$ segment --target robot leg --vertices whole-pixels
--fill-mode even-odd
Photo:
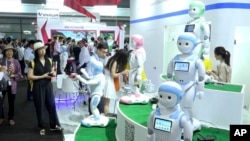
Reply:
[[[100,117],[100,113],[97,107],[100,102],[101,96],[97,94],[91,96],[90,107],[91,111],[94,116],[94,117],[97,121]]]

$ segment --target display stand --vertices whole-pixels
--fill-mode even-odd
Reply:
[[[243,119],[242,117],[243,113],[244,101],[244,85],[226,84],[222,84],[210,83],[205,85],[204,96],[201,100],[196,98],[194,103],[193,110],[193,116],[199,120],[200,120],[205,123],[207,123],[217,128],[219,128],[229,130],[230,123],[231,124],[241,124],[243,123]]]
[[[229,126],[232,124],[240,124],[242,123],[244,96],[244,85],[224,84],[223,85],[213,84],[210,83],[205,85],[204,97],[201,99],[195,99],[193,110],[193,114],[195,118],[202,121],[207,122],[215,128],[229,130]],[[152,109],[151,104],[143,105],[130,105],[118,104],[117,109],[117,126],[115,132],[117,141],[126,141],[130,140],[141,141],[145,141],[147,137],[147,120]]]

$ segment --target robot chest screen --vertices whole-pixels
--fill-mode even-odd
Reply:
[[[154,127],[157,131],[158,130],[164,131],[170,133],[171,131],[172,125],[172,121],[170,120],[159,118],[155,118],[154,123]]]
[[[190,63],[188,62],[178,62],[178,61],[174,63],[174,69],[175,71],[188,72],[189,71]]]

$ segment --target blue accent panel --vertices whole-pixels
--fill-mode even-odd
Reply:
[[[180,60],[179,55],[176,55],[174,58],[174,60]]]
[[[225,8],[232,9],[250,9],[250,3],[236,3],[230,2],[226,2],[224,3],[218,3],[207,5],[206,6],[206,11],[220,9],[227,9]],[[170,13],[167,13],[163,14],[150,17],[134,20],[132,20],[131,19],[130,24],[133,24],[143,22],[156,20],[166,18],[188,14],[188,10],[183,10],[174,12]]]
[[[97,97],[92,97],[93,99],[93,105],[96,106],[98,105],[99,101]]]
[[[169,118],[174,119],[178,119],[179,115],[180,115],[181,111],[176,111],[176,112],[170,115]]]
[[[182,97],[183,93],[183,91],[178,89],[175,87],[167,85],[164,85],[164,82],[159,88],[158,92],[167,92],[172,93],[176,95],[177,95],[178,98]]]
[[[155,113],[153,113],[157,116],[161,116],[160,109],[161,108],[156,108]]]

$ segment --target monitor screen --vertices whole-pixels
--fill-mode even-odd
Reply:
[[[154,126],[155,129],[167,132],[169,132],[170,134],[172,126],[172,121],[166,119],[156,118],[155,117]]]
[[[188,72],[189,70],[189,62],[175,62],[174,66],[174,70],[177,71],[183,71]]]
[[[195,24],[190,24],[192,25],[186,25],[185,28],[185,32],[194,32]]]

